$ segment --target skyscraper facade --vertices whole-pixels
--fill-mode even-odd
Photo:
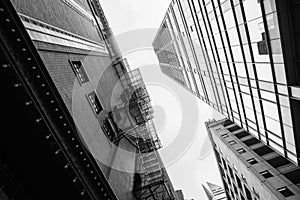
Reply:
[[[257,200],[260,199],[269,200],[286,199],[295,200],[300,198],[300,167],[279,153],[272,147],[266,145],[244,129],[235,124],[230,120],[210,120],[206,125],[209,137],[214,151],[221,177],[226,193],[227,199]]]
[[[154,40],[153,44],[162,72],[215,109],[275,149],[283,155],[297,163],[300,155],[300,142],[299,131],[299,104],[299,92],[300,74],[297,68],[298,56],[298,45],[293,41],[298,41],[298,26],[296,22],[299,5],[296,1],[266,0],[247,0],[243,1],[235,0],[173,0],[170,5]]]
[[[175,192],[157,150],[161,147],[152,119],[153,111],[148,93],[139,70],[130,70],[128,64],[121,54],[100,4],[99,0],[32,0],[24,1],[13,0],[9,1],[0,1],[0,42],[1,90],[6,97],[1,99],[3,119],[2,128],[8,133],[0,135],[0,199],[8,200],[17,199],[53,199],[118,200],[175,199]]]

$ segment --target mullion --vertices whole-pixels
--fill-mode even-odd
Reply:
[[[196,65],[198,69],[200,69],[199,62],[196,55],[194,46],[192,42],[190,33],[188,29],[188,26],[186,22],[186,18],[184,13],[182,9],[182,7],[180,1],[178,1],[180,5],[182,15],[184,24],[187,34],[189,43],[190,43],[190,48],[192,51],[193,57]],[[198,75],[201,82],[202,78],[199,73],[199,75]],[[191,11],[191,15],[192,17],[192,13]],[[200,92],[199,95],[200,97]],[[201,85],[200,87],[202,87]],[[203,91],[205,91],[204,89]]]
[[[258,82],[258,78],[256,68],[255,61],[253,53],[253,49],[252,49],[250,36],[247,22],[246,22],[246,17],[243,4],[241,1],[240,5],[243,18],[244,22],[245,29],[248,45],[251,59],[252,63],[253,71],[256,84],[257,92],[259,100],[259,102],[261,110],[260,109],[261,113],[264,127],[264,131],[267,144],[269,145],[268,136],[268,132],[265,130],[267,130],[263,106],[262,101],[262,99]],[[252,85],[250,85],[250,90],[255,89],[254,87],[252,88]],[[261,139],[261,135],[259,131],[259,139]]]
[[[199,42],[201,44],[199,33],[197,28],[196,23],[195,16],[194,18],[193,12],[191,12],[192,14],[193,20],[196,27],[196,30]],[[190,9],[191,10],[192,10],[191,6],[192,7],[193,6],[194,13],[196,13],[195,7],[193,1],[192,2],[192,6],[191,5],[190,1],[188,1],[188,2]],[[221,84],[221,80],[223,80],[224,82],[224,78],[222,75],[222,79],[220,78],[220,74],[218,70],[218,67],[217,69],[217,73],[220,80],[220,84]],[[221,109],[221,111],[223,111],[222,102],[220,99],[221,97],[219,96],[220,105]],[[225,99],[224,89],[221,85],[222,93],[222,94]],[[216,86],[216,90],[219,94],[218,90],[217,83]],[[228,115],[228,110],[227,106],[226,107],[227,113]],[[205,61],[208,67],[207,61],[206,58]],[[200,45],[202,49],[203,52],[203,50],[202,45]],[[225,104],[226,105],[226,102],[224,98]],[[209,65],[211,65],[211,64],[209,61]],[[211,66],[209,67],[212,68]]]
[[[270,38],[268,26],[266,16],[264,4],[264,0],[260,2],[261,8],[263,21],[266,35],[267,48],[268,48],[269,55],[271,67],[273,80],[274,89],[275,93],[276,101],[278,112],[280,124],[282,138],[283,144],[284,154],[286,158],[287,156],[286,147],[286,143],[285,139],[283,123],[281,110],[279,100],[277,85],[274,84],[277,82],[276,79],[274,64],[272,53],[271,43]]]
[[[203,44],[203,45],[204,46],[200,45],[204,54],[205,52],[207,55],[207,47],[205,42],[204,41],[204,36],[200,26],[199,20],[195,6],[194,2],[192,0],[191,2],[193,6],[196,19],[197,24],[196,28],[198,36],[199,42]],[[224,77],[222,68],[221,67],[223,82],[225,88],[227,99],[228,100],[224,102],[226,103],[227,102],[230,108],[230,112],[228,111],[228,107],[226,104],[227,114],[229,118],[230,114],[232,114],[231,115],[233,119],[233,115],[231,106],[228,92],[227,88],[225,86],[226,85]],[[207,64],[207,62],[208,62],[210,66],[210,62],[206,60],[210,58],[206,55],[205,56],[204,58]],[[198,1],[199,7],[201,9],[200,3]],[[200,31],[201,36],[201,38],[199,34],[199,33]],[[196,26],[196,23],[195,24]],[[198,31],[199,29],[199,32]],[[208,68],[208,65],[207,66]]]
[[[225,23],[224,28],[226,31],[225,33],[227,37],[228,42],[228,46],[230,54],[232,61],[232,63],[235,75],[237,86],[237,88],[242,106],[242,107],[244,118],[245,119],[247,119],[246,112],[245,113],[245,108],[242,95],[241,92],[239,81],[236,69],[236,64],[235,66],[234,58],[231,47],[231,42],[228,38],[228,34],[226,26],[226,24]],[[234,18],[236,19],[236,14],[234,9],[234,5],[232,1],[230,0],[229,0],[231,7],[232,13]],[[245,121],[247,129],[248,131],[248,121],[246,120]],[[239,33],[238,30],[238,26],[234,27],[233,28],[233,29],[237,29],[237,33]],[[245,59],[245,56],[243,51],[242,50],[243,59]],[[241,45],[241,38],[239,37],[238,39]],[[242,122],[242,118],[240,117],[241,124],[243,124]],[[237,25],[237,23],[235,20],[235,25]],[[241,47],[242,49],[242,46]]]
[[[179,51],[179,56],[181,60],[182,66],[183,64],[183,69],[185,69],[185,65],[183,59],[179,48],[178,45],[176,38],[176,37],[173,27],[172,23],[170,19],[169,13],[167,13],[167,20],[168,20],[170,24],[170,30],[172,35],[173,33],[174,42],[175,40],[175,45],[177,49],[178,53]],[[186,75],[188,82],[189,87],[191,90],[191,84],[186,71],[187,70],[183,70]],[[177,53],[176,54],[177,56]]]
[[[187,53],[187,49],[186,48],[182,37],[181,34],[179,34],[180,40],[184,51],[185,57],[186,55],[187,62],[189,66],[189,70],[192,72],[192,69],[190,60]],[[190,74],[192,78],[192,80],[194,84],[194,86],[198,95],[200,96],[200,95],[196,82],[195,78],[193,73],[191,73]],[[181,13],[181,7],[177,0],[175,0],[174,4],[175,3],[177,5],[180,16],[182,20],[183,23],[183,19]],[[174,20],[176,24],[177,28],[179,31],[180,32],[180,30],[176,15],[175,14],[174,12]],[[172,10],[173,12],[173,9],[171,6]],[[192,92],[194,92],[193,90]]]
[[[202,50],[203,56],[204,59],[206,64],[206,68],[208,71],[209,73],[208,67],[210,64],[210,63],[207,59],[205,55],[204,57],[204,52],[208,51],[207,50],[205,46],[205,50],[204,50],[202,45],[201,44],[199,32],[200,27],[199,29],[199,25],[200,26],[198,22],[198,21],[194,20],[196,15],[197,20],[198,20],[198,19],[195,8],[193,0],[192,2],[192,6],[191,6],[190,2],[188,0],[189,7],[191,11],[192,17],[195,27],[195,28],[198,38],[199,43]],[[204,82],[201,74],[201,79],[203,83],[204,86]],[[193,7],[194,12],[192,12],[192,8]],[[223,110],[222,108],[222,104],[221,106],[221,110]],[[227,113],[228,115],[228,111],[227,109]],[[205,44],[206,43],[202,44],[205,45]],[[211,82],[211,77],[210,80]],[[195,16],[194,15],[195,13]],[[202,36],[202,33],[201,34]],[[199,68],[200,70],[200,67]]]
[[[203,52],[204,53],[204,52],[203,48],[199,39],[199,33],[197,27],[197,26],[194,16],[194,12],[193,14],[192,10],[189,0],[187,0],[191,14],[191,16],[193,20],[195,26],[195,30],[197,34],[198,38],[197,38],[199,42],[200,45],[199,45],[202,51],[202,54]],[[199,70],[199,77],[203,86],[203,89],[207,98],[206,98],[209,102],[209,98],[206,88],[205,83],[203,79],[199,62],[197,62],[197,66]],[[203,58],[204,58],[206,64],[206,68],[208,71],[207,66],[208,66],[206,57],[204,55],[205,54],[203,54]],[[195,52],[197,51],[195,50],[194,50]]]
[[[237,18],[234,4],[231,0],[231,4],[236,27],[239,40],[239,42],[243,58],[245,67],[247,83],[248,83],[248,87],[250,92],[250,96],[253,108],[254,108],[253,112],[255,117],[257,131],[260,139],[259,128],[257,116],[256,109],[254,101],[253,94],[251,87],[250,77],[249,76],[249,72],[248,70],[246,58],[243,46],[243,44],[241,36],[241,32],[240,32]],[[246,114],[244,108],[244,113],[247,125],[248,125]],[[241,94],[241,98],[242,102],[244,101]],[[244,102],[243,104],[243,109],[244,107]],[[238,5],[237,3],[236,7]],[[245,24],[245,21],[244,22]]]
[[[187,67],[185,65],[182,53],[178,43],[176,39],[176,43],[178,46],[178,50],[180,54],[181,60],[184,65],[184,71],[188,80],[188,81],[190,88],[189,88],[191,92],[193,92],[192,88],[192,84],[189,75],[188,77]],[[182,43],[181,32],[178,25],[176,16],[172,6],[170,7],[170,11],[173,17],[176,28],[176,29],[178,32],[178,37],[180,38],[180,42]],[[182,45],[182,47],[183,51],[184,51],[184,45]],[[187,64],[189,64],[188,62],[187,60]],[[186,52],[184,52],[182,52],[184,53]],[[173,28],[173,25],[172,26]],[[174,31],[174,28],[173,29]],[[187,59],[188,61],[188,58]]]
[[[213,58],[214,63],[217,65],[216,62],[215,54],[214,54],[211,40],[209,36],[209,32],[207,26],[203,12],[203,6],[201,6],[201,4],[199,0],[198,1],[198,5],[199,3],[200,11],[202,16],[204,27],[205,25],[205,30],[208,37],[209,46],[211,47],[211,51]],[[199,23],[199,27],[202,37],[203,43],[205,46],[206,51],[208,59],[210,59],[208,55],[208,48],[204,40],[204,36],[202,31],[201,30],[200,25]],[[212,77],[213,83],[214,81],[214,86],[216,87],[217,93],[218,93],[216,81],[215,81],[214,77]],[[211,74],[212,76],[214,72],[213,72],[211,64],[210,65]],[[232,118],[234,118],[233,115],[232,111],[231,114]],[[228,95],[228,101],[230,105],[229,97]],[[216,65],[216,67],[218,73],[218,69]],[[221,104],[220,102],[221,108],[222,106],[222,102]],[[202,2],[203,4],[204,6],[204,2]],[[205,6],[204,9],[206,10]],[[218,100],[221,102],[220,99]],[[219,96],[218,96],[219,98],[221,97]],[[208,18],[208,15],[206,15],[207,16]],[[207,14],[207,10],[206,13]],[[197,17],[198,19],[198,16]],[[220,77],[219,78],[220,80]],[[231,105],[230,106],[231,108]]]
[[[210,60],[209,56],[208,55],[208,51],[207,46],[203,38],[203,32],[201,30],[199,22],[199,17],[198,19],[197,13],[196,15],[198,28],[197,30],[197,25],[196,28],[197,31],[199,28],[202,38],[202,42],[204,46],[205,50],[206,51],[202,51],[205,53],[205,57],[204,57],[207,64],[208,75],[209,75],[210,80],[213,91],[214,94],[217,99],[216,98],[217,103],[219,102],[218,106],[219,105],[221,106],[221,110],[223,109],[218,90],[217,89],[217,85],[213,76],[214,72],[213,72],[211,64],[209,60]],[[201,7],[199,2],[198,1],[200,10],[201,10]],[[218,95],[215,94],[215,90],[218,94]],[[201,44],[201,40],[199,39],[200,44]],[[198,36],[200,39],[199,33]],[[201,48],[203,48],[202,45]],[[229,114],[228,111],[227,114]],[[194,7],[194,2],[193,5]],[[196,11],[194,12],[196,13]],[[198,31],[197,32],[198,34]]]
[[[228,56],[226,51],[225,50],[225,44],[222,35],[220,31],[220,36],[222,43],[224,51],[224,53],[226,60],[226,64],[227,64],[230,77],[232,88],[233,88],[232,90],[234,93],[235,98],[235,102],[238,103],[237,96],[235,89],[234,88],[237,86],[234,86],[234,84],[231,70],[229,64]],[[231,55],[231,60],[233,61],[233,57],[232,52],[230,46],[229,36],[228,36],[225,22],[224,17],[222,12],[222,8],[220,3],[218,0],[219,9],[221,14],[221,18],[225,33],[226,39],[228,44],[228,48]],[[243,125],[241,115],[239,106],[237,104],[238,113],[241,124],[242,125]],[[218,25],[219,29],[220,27],[219,22],[217,18],[216,18]],[[246,127],[248,128],[247,124],[246,122]],[[229,104],[230,102],[230,97],[229,99]],[[240,91],[239,87],[238,90]],[[232,63],[235,66],[233,62]],[[245,111],[244,114],[245,116]],[[216,13],[215,14],[216,16]],[[221,66],[222,68],[222,65]],[[236,72],[235,73],[236,75]],[[234,120],[234,117],[233,118]]]

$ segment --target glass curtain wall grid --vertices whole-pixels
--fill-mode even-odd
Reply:
[[[267,144],[275,148],[283,155],[298,163],[294,135],[294,126],[291,114],[291,96],[288,88],[286,71],[282,47],[282,40],[279,27],[276,0],[266,0],[262,1],[246,0],[173,0],[168,9],[162,24],[155,38],[153,45],[159,61],[162,72],[182,85],[208,104]]]

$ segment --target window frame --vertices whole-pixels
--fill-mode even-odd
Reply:
[[[88,82],[90,82],[90,78],[85,68],[84,67],[83,62],[80,60],[69,60],[69,62],[76,77],[78,81],[81,86],[87,83]],[[88,81],[83,82],[79,76],[79,71],[78,73],[74,64],[77,64],[75,63],[80,63],[80,67],[83,72],[83,74],[87,80]]]

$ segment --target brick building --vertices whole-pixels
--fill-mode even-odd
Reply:
[[[1,59],[2,73],[1,88],[8,97],[1,100],[8,109],[3,113],[6,117],[3,128],[10,129],[11,135],[1,135],[0,150],[0,196],[4,199],[51,199],[150,199],[174,199],[174,190],[156,150],[161,147],[152,119],[153,113],[149,97],[139,70],[130,71],[127,62],[122,56],[98,0],[12,0],[0,2],[1,38]]]

